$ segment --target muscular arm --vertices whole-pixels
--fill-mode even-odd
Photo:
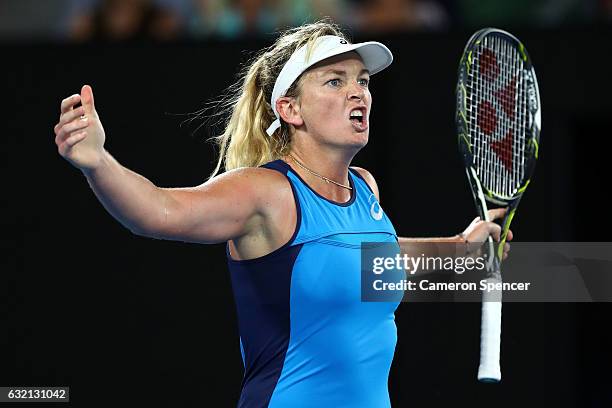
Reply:
[[[99,200],[111,215],[132,232],[139,235],[162,239],[204,243],[213,243],[222,242],[245,235],[257,222],[261,215],[257,193],[253,186],[258,173],[266,170],[258,169],[240,169],[219,176],[197,187],[183,188],[161,188],[156,186],[146,178],[122,166],[109,153],[105,151],[102,161],[95,169],[83,171],[92,189]]]
[[[158,238],[207,243],[221,242],[247,235],[263,222],[262,218],[270,216],[273,212],[274,194],[283,189],[277,189],[270,171],[265,169],[238,169],[217,177],[199,186],[191,188],[159,188],[144,177],[122,166],[104,149],[105,133],[94,103],[93,92],[90,86],[83,86],[81,93],[73,95],[63,100],[60,107],[60,119],[54,130],[59,154],[84,173],[94,193],[106,209],[122,224],[136,234]],[[80,101],[83,106],[76,106]]]

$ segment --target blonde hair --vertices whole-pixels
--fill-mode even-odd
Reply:
[[[217,175],[223,166],[226,171],[241,167],[255,167],[279,158],[288,153],[291,140],[290,126],[281,119],[281,128],[271,136],[267,136],[266,129],[276,118],[269,103],[275,82],[281,70],[295,50],[307,44],[309,53],[316,39],[325,35],[334,35],[347,39],[339,27],[327,19],[290,29],[282,33],[273,45],[260,51],[243,70],[238,80],[229,90],[228,96],[221,105],[226,118],[224,132],[220,135],[212,138],[219,147],[219,157],[216,167],[210,177]],[[299,97],[299,78],[287,92],[286,96]]]

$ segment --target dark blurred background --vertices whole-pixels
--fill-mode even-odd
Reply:
[[[611,224],[604,193],[610,184],[607,123],[612,113],[612,0],[421,1],[397,0],[290,1],[286,0],[92,0],[0,1],[0,85],[2,89],[2,191],[0,198],[3,255],[0,261],[0,386],[71,386],[71,406],[232,407],[237,402],[242,374],[236,319],[223,245],[206,246],[139,238],[115,222],[96,200],[84,177],[57,154],[53,132],[62,99],[91,83],[107,136],[106,148],[126,167],[141,173],[159,186],[193,186],[205,181],[215,162],[215,149],[206,140],[215,131],[185,119],[232,84],[239,69],[257,49],[270,44],[276,30],[331,15],[357,41],[383,41],[396,55],[392,67],[372,79],[373,106],[370,142],[354,161],[374,173],[381,190],[381,203],[402,236],[438,236],[459,233],[476,214],[457,150],[453,118],[456,68],[467,38],[479,27],[494,26],[512,31],[526,44],[537,70],[543,106],[543,127],[539,164],[512,227],[518,241],[610,241]],[[399,339],[389,382],[393,407],[484,406],[514,406],[597,407],[612,406],[609,304],[514,304],[504,304],[502,354],[503,382],[496,386],[476,383],[479,346],[480,304],[401,304],[396,314]]]

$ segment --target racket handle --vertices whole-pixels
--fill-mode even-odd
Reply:
[[[478,380],[482,382],[496,383],[501,381],[500,356],[501,322],[501,315],[502,305],[501,301],[486,301],[483,295],[481,327],[480,365],[478,371]]]

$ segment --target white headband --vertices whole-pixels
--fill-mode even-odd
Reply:
[[[316,41],[309,59],[306,58],[307,50],[307,45],[303,46],[294,52],[284,66],[276,80],[273,90],[270,103],[275,114],[276,118],[268,128],[266,132],[270,136],[281,126],[279,113],[276,108],[276,101],[281,97],[285,95],[287,91],[301,74],[311,66],[323,60],[333,56],[352,51],[356,51],[361,57],[365,67],[371,75],[379,72],[390,65],[393,60],[393,56],[390,50],[385,46],[378,42],[367,42],[355,44],[351,44],[341,37],[331,35],[319,37]]]

